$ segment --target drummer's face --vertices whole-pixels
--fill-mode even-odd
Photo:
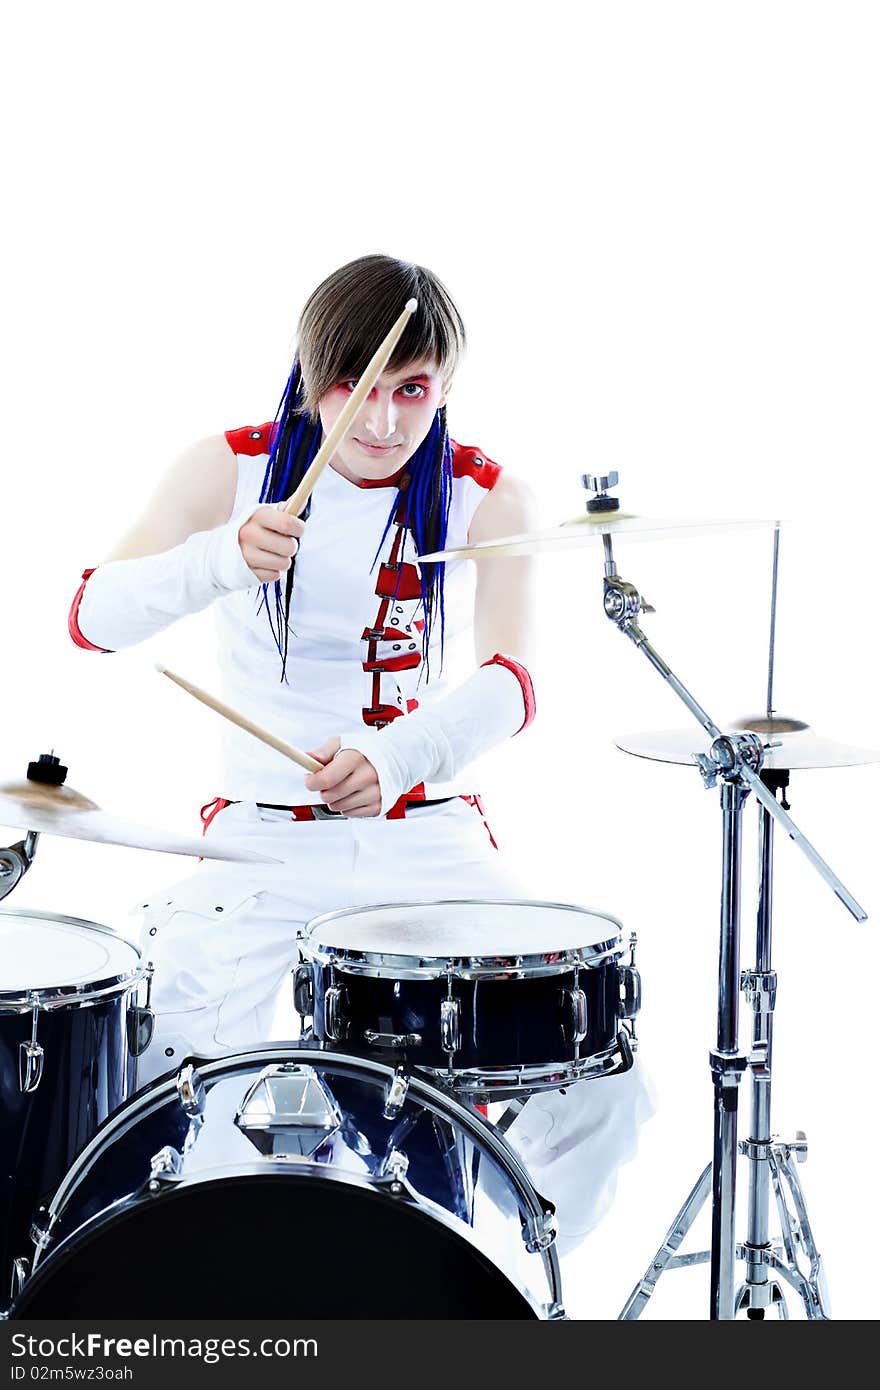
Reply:
[[[448,387],[434,362],[422,359],[401,368],[383,373],[362,406],[332,459],[332,467],[353,481],[382,479],[399,471],[415,452],[430,430],[436,410],[447,401]],[[356,379],[340,382],[321,398],[318,407],[325,436],[329,432],[356,385]]]

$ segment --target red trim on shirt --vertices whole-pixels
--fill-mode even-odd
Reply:
[[[81,632],[78,619],[81,601],[89,578],[95,571],[95,566],[83,572],[82,582],[75,596],[69,612],[68,621],[68,631],[73,642],[82,649],[105,654],[109,654],[109,649],[104,649],[89,642]]]
[[[394,673],[417,668],[421,664],[422,658],[421,651],[407,652],[397,656],[378,658],[375,654],[375,644],[371,643],[367,661],[362,663],[364,670],[369,672]]]
[[[233,453],[253,457],[269,453],[273,438],[274,422],[271,421],[258,426],[247,426],[225,431],[225,437]]]
[[[370,727],[381,727],[391,723],[395,719],[402,716],[402,712],[396,705],[378,704],[371,708],[363,708],[362,713],[363,722]],[[380,673],[376,673],[373,678],[377,680]]]
[[[385,626],[387,627],[365,628],[362,634],[362,639],[374,645],[378,641],[404,642],[411,639],[412,634],[407,632],[405,628]]]
[[[502,471],[502,467],[488,458],[480,448],[460,444],[451,440],[453,455],[452,464],[454,477],[470,477],[485,489],[493,488]]]
[[[479,448],[451,440],[453,477],[470,477],[482,487],[488,489],[494,487],[502,470],[501,466],[493,461]],[[225,437],[233,454],[254,457],[269,453],[273,440],[274,422],[270,421],[259,425],[250,425],[225,431]],[[397,485],[409,465],[405,464],[388,477],[373,479],[360,479],[356,485],[364,489],[382,488]]]
[[[523,731],[533,721],[536,711],[536,704],[533,684],[528,670],[521,664],[501,654],[496,653],[492,658],[481,665],[499,664],[512,672],[519,682],[522,692],[525,711],[525,719],[517,733]]]
[[[379,479],[370,479],[364,478],[359,480],[357,484],[359,488],[366,489],[388,487],[396,485],[400,479],[408,464],[405,464],[393,474]]]
[[[418,569],[415,565],[407,563],[400,564],[389,561],[380,564],[378,578],[375,593],[382,597],[395,597],[400,600],[421,599],[421,583]]]

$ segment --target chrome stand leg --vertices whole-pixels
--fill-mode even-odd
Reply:
[[[693,1256],[678,1256],[677,1251],[698,1213],[707,1199],[711,1188],[712,1164],[708,1164],[704,1170],[666,1234],[663,1242],[653,1258],[643,1277],[635,1287],[617,1320],[634,1320],[638,1318],[655,1290],[657,1282],[666,1269],[709,1261],[709,1251]]]
[[[714,1093],[713,1161],[695,1186],[646,1274],[635,1289],[620,1316],[621,1321],[638,1317],[665,1269],[710,1261],[710,1319],[733,1320],[736,1312],[735,1266],[737,1257],[735,1230],[738,1098],[740,1080],[749,1060],[738,1051],[740,975],[739,961],[742,810],[748,790],[736,780],[722,782],[723,849],[716,1048],[709,1054]],[[710,1178],[712,1195],[712,1236],[710,1252],[680,1257],[675,1252],[707,1195]]]
[[[771,967],[772,923],[773,818],[763,806],[759,807],[759,846],[760,887],[757,918],[756,969],[743,973],[741,985],[754,1013],[751,1057],[752,1134],[738,1147],[749,1163],[748,1239],[733,1252],[746,1266],[745,1279],[735,1295],[731,1317],[743,1310],[749,1319],[762,1319],[768,1311],[776,1311],[781,1321],[789,1318],[783,1282],[801,1298],[808,1319],[828,1320],[831,1312],[823,1265],[814,1241],[803,1194],[793,1163],[806,1160],[806,1139],[800,1132],[793,1143],[771,1137],[771,1075],[776,976]],[[707,1168],[671,1227],[659,1251],[619,1315],[621,1320],[639,1317],[664,1270],[707,1261],[710,1252],[682,1256],[675,1253],[707,1196],[710,1175],[715,1174],[714,1190],[722,1195],[713,1212],[713,1249],[719,1245],[715,1222],[727,1242],[734,1199],[727,1168],[718,1169],[718,1148],[722,1166],[729,1162],[729,1136],[716,1112],[716,1163]],[[725,984],[731,970],[734,945],[723,919],[734,916],[735,848],[737,833],[734,827],[725,833],[725,899],[731,906],[722,910],[722,956],[719,998],[726,1003]],[[729,1011],[719,1007],[719,1045],[724,1034],[730,1050],[712,1053],[713,1075],[737,1063],[732,1042],[736,1035]],[[774,1190],[783,1240],[770,1242],[770,1183]],[[787,786],[789,773],[765,771],[761,778],[776,795]],[[719,1294],[727,1292],[725,1252],[719,1252]],[[716,1110],[724,1109],[724,1085],[716,1079]],[[729,1089],[735,1095],[735,1079],[731,1076]],[[809,1265],[806,1273],[799,1260]]]
[[[744,973],[742,983],[746,998],[753,1008],[753,1037],[750,1061],[752,1109],[750,1138],[741,1147],[750,1163],[748,1221],[746,1244],[746,1276],[737,1298],[737,1309],[745,1308],[750,1319],[762,1319],[771,1302],[779,1305],[780,1316],[785,1305],[778,1284],[770,1280],[768,1259],[771,1249],[769,1229],[771,1113],[771,1081],[773,1022],[776,992],[776,977],[772,969],[773,818],[760,804],[758,808],[759,890],[756,941],[756,963],[754,971]],[[762,773],[762,779],[775,793],[787,786],[788,774]]]
[[[783,1250],[774,1250],[772,1260],[774,1269],[795,1288],[804,1302],[807,1318],[811,1320],[829,1320],[831,1316],[830,1302],[822,1260],[815,1245],[801,1186],[792,1161],[804,1162],[807,1154],[806,1138],[800,1133],[794,1143],[775,1141],[771,1147],[769,1165],[783,1233]],[[797,1263],[800,1255],[809,1263],[809,1272],[805,1274]],[[793,1212],[786,1198],[786,1188],[790,1196]]]
[[[735,1317],[735,1208],[739,1082],[748,1060],[738,1053],[738,1013],[740,986],[739,947],[742,811],[747,791],[737,782],[724,782],[720,791],[723,820],[723,864],[719,969],[719,999],[716,1049],[709,1055],[714,1091],[713,1199],[712,1218],[710,1319],[731,1320]]]

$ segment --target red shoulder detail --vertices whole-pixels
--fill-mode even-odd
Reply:
[[[271,421],[259,426],[248,426],[226,431],[225,437],[233,453],[237,455],[245,455],[253,457],[263,454],[268,454],[274,437],[274,422]]]
[[[502,466],[489,459],[483,451],[473,446],[462,445],[452,440],[453,462],[453,477],[469,477],[488,490],[494,487],[502,471]]]

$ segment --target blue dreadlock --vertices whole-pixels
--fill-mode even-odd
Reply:
[[[410,531],[418,554],[427,553],[445,548],[452,491],[452,448],[447,429],[445,406],[437,410],[429,433],[408,462],[399,483],[372,567],[376,566],[385,541],[405,496],[404,524]],[[322,435],[320,422],[313,422],[304,404],[304,385],[299,360],[295,359],[270,432],[270,451],[259,502],[272,504],[290,496],[307,471],[317,452]],[[261,608],[265,607],[270,628],[281,659],[281,681],[286,681],[291,606],[296,556],[283,580],[262,586]],[[444,564],[420,565],[420,583],[425,624],[422,639],[425,675],[429,674],[429,647],[435,620],[439,613],[442,667],[445,638]],[[310,513],[310,499],[301,515],[306,519]],[[398,572],[395,597],[403,574]]]
[[[452,492],[452,448],[447,429],[445,406],[436,411],[430,431],[409,462],[399,484],[399,490],[405,497],[404,523],[411,533],[417,555],[445,549]],[[424,676],[430,676],[429,643],[435,617],[439,610],[442,669],[445,640],[444,564],[424,563],[419,566],[422,603],[425,620],[423,639]],[[400,503],[399,495],[392,505],[373,563],[374,570],[389,531],[397,516]],[[402,575],[402,568],[398,573],[394,596],[396,597]]]
[[[260,503],[274,503],[290,496],[314,459],[320,441],[321,427],[312,421],[303,406],[304,386],[299,362],[296,356],[270,432],[270,453],[260,495]],[[260,608],[265,608],[271,632],[281,658],[281,680],[286,681],[289,634],[289,617],[295,558],[286,574],[283,591],[281,581],[275,581],[273,599],[269,598],[270,584],[263,584]],[[307,519],[311,509],[310,498],[302,514]]]

